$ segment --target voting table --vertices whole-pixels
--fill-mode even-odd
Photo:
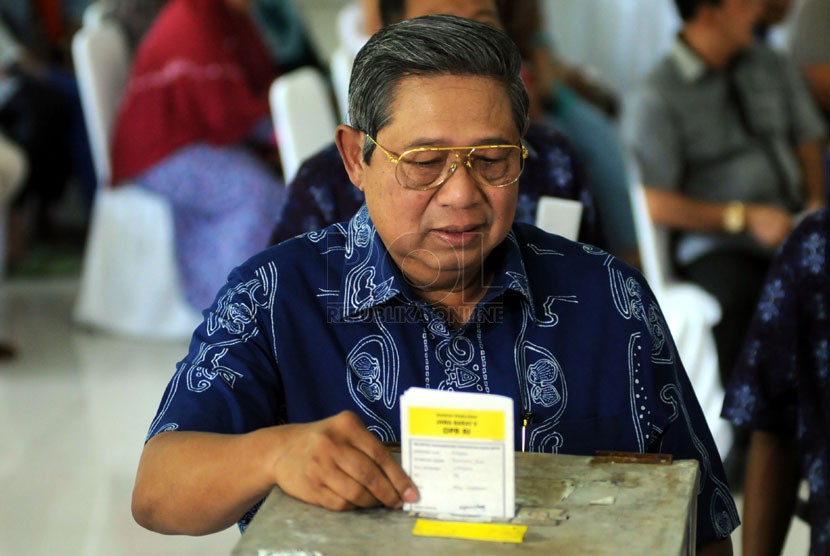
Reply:
[[[696,501],[699,479],[698,461],[649,455],[607,454],[593,457],[518,452],[515,456],[516,516],[499,526],[527,526],[522,542],[515,543],[413,535],[413,529],[423,516],[382,508],[335,513],[297,500],[274,488],[232,552],[232,556],[275,556],[280,555],[363,556],[369,554],[405,556],[533,554],[580,555],[691,555],[695,553]],[[439,520],[433,530],[442,535],[447,530]]]

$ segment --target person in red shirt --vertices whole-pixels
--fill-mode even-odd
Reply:
[[[132,181],[169,199],[174,215],[177,259],[185,297],[196,310],[207,306],[230,269],[266,246],[282,205],[284,189],[278,168],[267,91],[277,72],[249,14],[251,0],[170,0],[159,14],[138,47],[116,120],[112,149],[113,185]]]

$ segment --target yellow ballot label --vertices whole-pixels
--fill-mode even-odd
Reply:
[[[418,536],[452,538],[493,542],[512,543],[522,543],[524,535],[527,530],[527,525],[516,525],[497,523],[462,522],[417,519],[412,534]]]
[[[487,410],[452,409],[431,407],[409,407],[409,433],[414,436],[445,437],[501,441],[505,436],[505,415],[503,411]]]

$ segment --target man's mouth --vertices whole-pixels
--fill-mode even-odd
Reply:
[[[460,247],[468,245],[477,240],[482,234],[483,226],[474,224],[459,226],[449,226],[432,229],[434,234],[452,246],[456,247]]]

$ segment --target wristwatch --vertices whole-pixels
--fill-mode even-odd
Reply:
[[[746,208],[744,203],[738,201],[727,203],[722,216],[723,227],[729,234],[736,234],[741,233],[745,230],[746,224]]]

